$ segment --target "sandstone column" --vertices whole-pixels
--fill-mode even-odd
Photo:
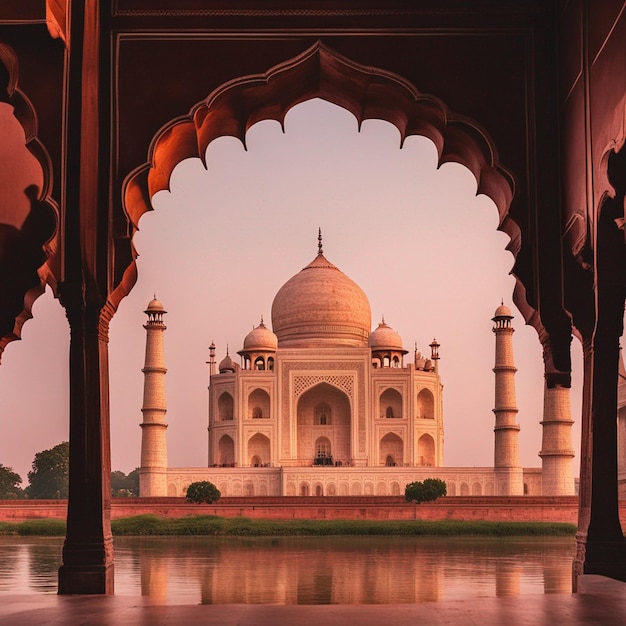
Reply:
[[[571,417],[570,396],[570,388],[554,382],[546,374],[546,385],[544,391],[544,405],[542,425],[543,429],[542,448],[539,455],[542,459],[542,495],[554,496],[561,495],[575,495],[574,480],[572,470],[572,460],[575,454],[572,445],[571,429],[574,422]]]
[[[141,497],[160,496],[167,496],[167,456],[166,433],[167,426],[165,422],[166,408],[165,379],[164,334],[166,327],[163,321],[163,316],[166,312],[160,302],[155,298],[150,302],[146,311],[148,320],[144,327],[147,332],[144,372],[144,390],[142,411],[143,415],[140,478],[140,493]]]
[[[509,308],[502,304],[496,310],[493,319],[494,324],[493,331],[496,337],[495,364],[493,370],[495,374],[495,405],[493,410],[495,415],[495,445],[494,464],[496,480],[496,495],[523,495],[523,474],[520,461],[518,436],[520,428],[516,421],[517,412],[514,376],[515,372],[512,336],[514,331],[511,324],[512,316]]]

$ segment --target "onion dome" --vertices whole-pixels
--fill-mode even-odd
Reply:
[[[405,352],[402,345],[402,340],[400,336],[396,331],[386,324],[383,318],[376,329],[369,335],[369,345],[372,350],[388,350]]]
[[[243,347],[243,351],[274,351],[277,349],[278,339],[276,335],[264,325],[263,318],[261,318],[260,324],[247,334],[244,340]]]
[[[236,364],[232,360],[228,353],[227,353],[226,357],[219,363],[218,369],[220,374],[225,373],[229,373],[227,372],[234,373],[236,370]]]
[[[272,326],[281,347],[344,346],[366,347],[371,325],[371,312],[368,298],[359,286],[324,257],[320,246],[318,254],[313,261],[285,283],[276,294],[272,306]]]

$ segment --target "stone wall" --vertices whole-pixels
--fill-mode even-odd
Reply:
[[[194,514],[209,514],[227,517],[241,516],[263,519],[342,519],[405,520],[414,519],[437,520],[448,519],[502,521],[543,521],[577,523],[578,498],[570,496],[556,497],[526,497],[522,496],[500,497],[446,497],[432,503],[413,505],[406,502],[403,497],[280,497],[224,498],[212,505],[201,505],[189,504],[182,498],[127,498],[112,499],[111,519],[149,513],[170,518],[181,517]],[[0,501],[0,521],[20,521],[39,518],[65,519],[66,514],[66,501],[53,500],[29,501],[6,501]],[[626,502],[622,502],[620,508],[622,524],[626,524]]]

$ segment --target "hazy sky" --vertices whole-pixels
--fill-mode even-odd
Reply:
[[[445,465],[493,465],[494,340],[491,318],[501,299],[513,310],[521,457],[524,466],[540,466],[543,372],[540,341],[512,304],[513,277],[508,275],[514,259],[505,249],[509,237],[496,230],[498,217],[494,203],[485,196],[476,196],[476,181],[466,168],[452,163],[438,168],[435,146],[425,138],[411,136],[399,150],[399,132],[390,124],[376,120],[364,122],[359,133],[355,119],[348,112],[318,99],[297,106],[287,114],[284,134],[276,121],[256,124],[247,134],[247,150],[235,138],[222,138],[209,145],[206,170],[199,160],[185,161],[173,173],[170,192],[160,192],[152,199],[156,210],[144,216],[134,242],[139,253],[139,282],[120,306],[110,328],[112,467],[127,472],[139,465],[145,332],[143,311],[154,293],[165,305],[169,465],[202,467],[207,461],[208,344],[216,342],[218,363],[225,355],[227,343],[234,359],[247,333],[263,317],[269,327],[272,299],[282,285],[317,255],[317,228],[322,227],[325,257],[361,286],[370,299],[373,329],[382,318],[401,335],[412,362],[414,342],[425,354],[434,336],[441,345],[440,374],[444,385]],[[68,327],[62,307],[48,292],[35,303],[34,318],[23,327],[23,341],[8,345],[0,367],[0,463],[14,468],[25,479],[35,453],[68,438]],[[580,428],[581,351],[575,339],[572,402],[577,472]]]

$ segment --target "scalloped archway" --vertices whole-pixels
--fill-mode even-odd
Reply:
[[[31,184],[23,191],[30,205],[30,211],[23,216],[12,206],[2,207],[11,214],[0,219],[0,293],[3,300],[2,313],[0,317],[0,359],[4,349],[9,342],[20,339],[23,324],[32,317],[32,307],[35,301],[45,290],[45,285],[50,284],[55,291],[57,281],[56,252],[58,244],[59,212],[57,205],[50,195],[52,183],[52,168],[49,154],[37,136],[37,115],[29,99],[17,88],[19,70],[17,56],[10,46],[0,42],[0,102],[4,102],[13,107],[13,115],[24,131],[25,141],[24,146],[36,160],[41,170],[42,186]],[[4,263],[8,269],[2,270]],[[15,193],[23,193],[21,189]]]
[[[301,54],[278,65],[261,74],[246,76],[227,82],[193,107],[188,114],[175,119],[160,129],[151,143],[147,162],[128,175],[123,186],[123,204],[130,221],[129,233],[131,241],[141,216],[152,208],[150,198],[159,191],[168,190],[170,178],[175,167],[185,159],[199,158],[206,167],[205,154],[210,143],[219,137],[230,136],[237,138],[245,145],[247,131],[256,122],[273,119],[283,125],[287,112],[297,104],[315,98],[320,98],[347,110],[355,116],[359,125],[366,119],[379,119],[391,123],[399,130],[402,145],[407,137],[415,135],[425,136],[436,145],[439,163],[456,162],[468,168],[477,180],[477,194],[485,194],[493,200],[499,212],[499,229],[511,238],[507,248],[516,258],[521,246],[520,228],[508,214],[515,189],[515,178],[499,163],[496,149],[485,130],[476,122],[449,110],[445,104],[435,96],[421,93],[410,83],[400,76],[384,70],[355,63],[319,41]],[[117,274],[123,278],[109,298],[115,307],[136,282],[136,266],[134,261],[127,267],[117,268]],[[537,317],[524,299],[524,287],[518,284],[513,297],[528,321]]]

